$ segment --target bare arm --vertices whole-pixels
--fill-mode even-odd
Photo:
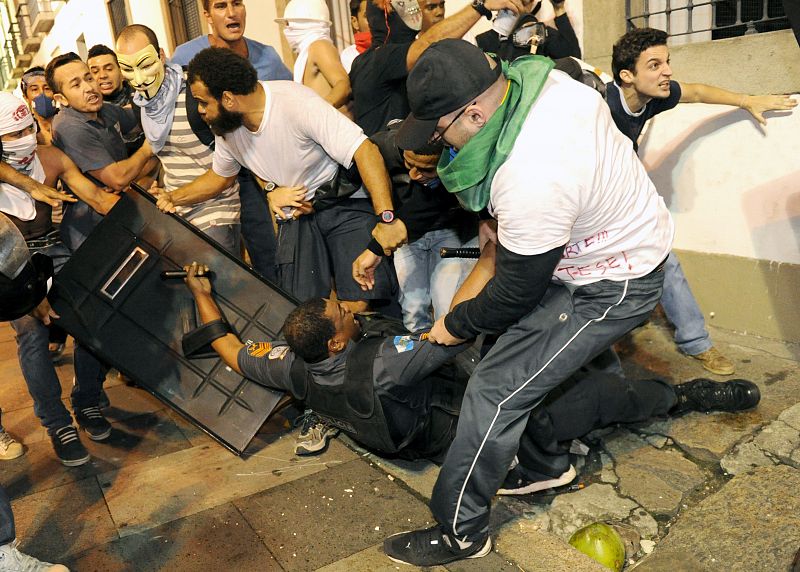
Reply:
[[[763,112],[778,110],[790,110],[797,105],[797,101],[786,95],[763,95],[755,96],[733,92],[717,87],[704,84],[680,83],[681,89],[681,103],[701,103],[729,105],[739,107],[746,110],[762,125],[766,125],[766,120],[763,116]]]
[[[370,195],[376,215],[386,210],[393,210],[393,205],[391,193],[391,182],[382,157],[376,145],[369,140],[365,140],[355,152],[354,159],[363,182]],[[385,255],[389,255],[395,250],[407,242],[407,231],[404,223],[396,218],[392,223],[387,224],[378,222],[372,233],[373,237],[382,245]]]
[[[424,51],[433,43],[446,38],[460,38],[476,24],[482,16],[471,6],[466,6],[457,13],[442,20],[423,33],[413,42],[408,51],[406,60],[407,68],[410,71]],[[484,6],[491,11],[495,11],[508,8],[516,14],[524,11],[522,0],[486,0]]]
[[[105,215],[116,203],[120,197],[112,193],[107,192],[99,188],[83,175],[71,159],[64,153],[55,147],[50,147],[47,152],[53,154],[53,158],[59,162],[59,178],[82,200],[100,214]]]
[[[58,206],[59,201],[76,202],[77,199],[66,193],[40,183],[28,176],[20,173],[6,163],[0,161],[0,181],[5,182],[21,190],[30,194],[35,200],[46,203],[54,207]]]
[[[158,208],[165,212],[174,212],[176,206],[183,206],[192,205],[216,197],[224,190],[233,184],[237,176],[225,177],[216,174],[211,168],[191,183],[168,193],[164,189],[153,187],[149,191],[156,196],[158,201]]]
[[[142,176],[147,174],[146,170],[152,156],[152,152],[149,142],[145,141],[141,148],[128,158],[124,160],[112,163],[100,169],[89,171],[92,175],[114,191],[122,191],[133,181]]]
[[[327,82],[331,87],[331,91],[323,98],[336,108],[346,104],[350,99],[352,94],[349,76],[343,67],[338,52],[332,43],[326,40],[320,40],[313,43],[309,49],[309,56],[318,68]]]
[[[200,270],[204,274],[208,272],[208,268],[195,262],[190,265],[184,268],[188,273],[185,281],[195,300],[201,320],[203,324],[221,319],[222,315],[212,296],[211,282],[206,278],[197,275]],[[212,346],[226,364],[239,374],[243,375],[238,365],[238,353],[244,345],[235,334],[229,333],[224,336],[213,341]]]

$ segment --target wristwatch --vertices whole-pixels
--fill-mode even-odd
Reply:
[[[379,222],[388,224],[393,222],[396,218],[393,210],[384,210],[378,215],[379,219]]]
[[[485,0],[473,0],[471,7],[477,11],[480,15],[485,16],[487,20],[492,20],[492,12],[487,8],[486,8],[484,4]]]
[[[277,186],[274,182],[270,181],[266,181],[264,185],[264,191],[267,193],[272,192]]]

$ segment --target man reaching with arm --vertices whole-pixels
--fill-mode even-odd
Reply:
[[[766,125],[765,112],[791,110],[798,102],[785,95],[747,95],[704,84],[679,83],[673,79],[666,33],[656,29],[644,28],[629,31],[614,44],[612,56],[613,82],[606,84],[608,105],[615,123],[621,132],[633,142],[634,150],[638,150],[638,141],[647,121],[658,114],[673,108],[680,103],[700,103],[730,105],[745,109],[762,125]],[[706,328],[703,314],[692,293],[677,257],[672,252],[665,263],[664,292],[661,302],[667,317],[675,328],[674,339],[680,351],[701,362],[705,369],[718,375],[731,375],[735,372],[734,364],[714,347]]]

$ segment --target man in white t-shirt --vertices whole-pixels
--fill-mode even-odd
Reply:
[[[379,269],[376,277],[377,291],[364,292],[352,277],[352,263],[374,238],[387,256],[407,240],[405,224],[394,216],[389,176],[377,147],[368,140],[360,128],[337,111],[311,89],[293,82],[283,81],[266,82],[257,80],[256,72],[247,60],[229,50],[209,48],[198,53],[188,66],[188,83],[198,105],[198,111],[216,135],[212,168],[192,182],[167,194],[156,189],[161,210],[169,210],[213,197],[231,184],[242,166],[248,169],[273,189],[270,204],[284,218],[279,225],[278,263],[279,285],[300,299],[328,295],[334,277],[339,300],[350,302],[355,310],[366,310],[368,300],[391,300],[396,292],[396,282],[391,268]],[[369,194],[369,200],[360,188],[362,184]]]
[[[496,223],[497,256],[494,274],[472,272],[461,290],[481,289],[476,297],[458,304],[431,329],[428,340],[450,346],[483,333],[501,334],[469,379],[456,436],[440,472],[430,503],[437,524],[432,528],[393,535],[384,542],[384,550],[391,559],[425,567],[488,554],[492,545],[488,530],[491,500],[495,493],[517,494],[528,489],[533,481],[550,479],[553,485],[565,484],[575,476],[567,454],[545,455],[537,476],[518,465],[511,470],[530,412],[548,392],[647,318],[659,300],[663,281],[662,264],[670,250],[673,234],[671,216],[625,137],[615,128],[607,106],[596,91],[552,69],[552,60],[535,56],[497,65],[474,46],[461,40],[444,40],[429,47],[409,74],[407,86],[412,113],[398,132],[398,146],[412,150],[428,139],[442,139],[452,150],[444,153],[438,168],[440,179],[466,209],[478,211],[487,208]]]

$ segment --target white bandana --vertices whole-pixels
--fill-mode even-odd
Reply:
[[[306,65],[308,58],[308,49],[314,42],[323,39],[331,41],[330,34],[330,23],[321,21],[290,21],[287,24],[283,31],[288,43],[294,52],[298,53],[293,70],[293,80],[298,83],[302,83]]]
[[[19,172],[32,178],[41,183],[45,178],[44,170],[36,154],[36,137],[35,133],[20,138],[16,140],[3,142],[3,153],[2,160],[10,165]],[[32,114],[24,101],[7,92],[0,92],[0,135],[17,132],[33,125],[34,121]],[[35,201],[29,194],[7,183],[0,183],[0,211],[4,212],[26,221],[34,219],[36,214]]]

